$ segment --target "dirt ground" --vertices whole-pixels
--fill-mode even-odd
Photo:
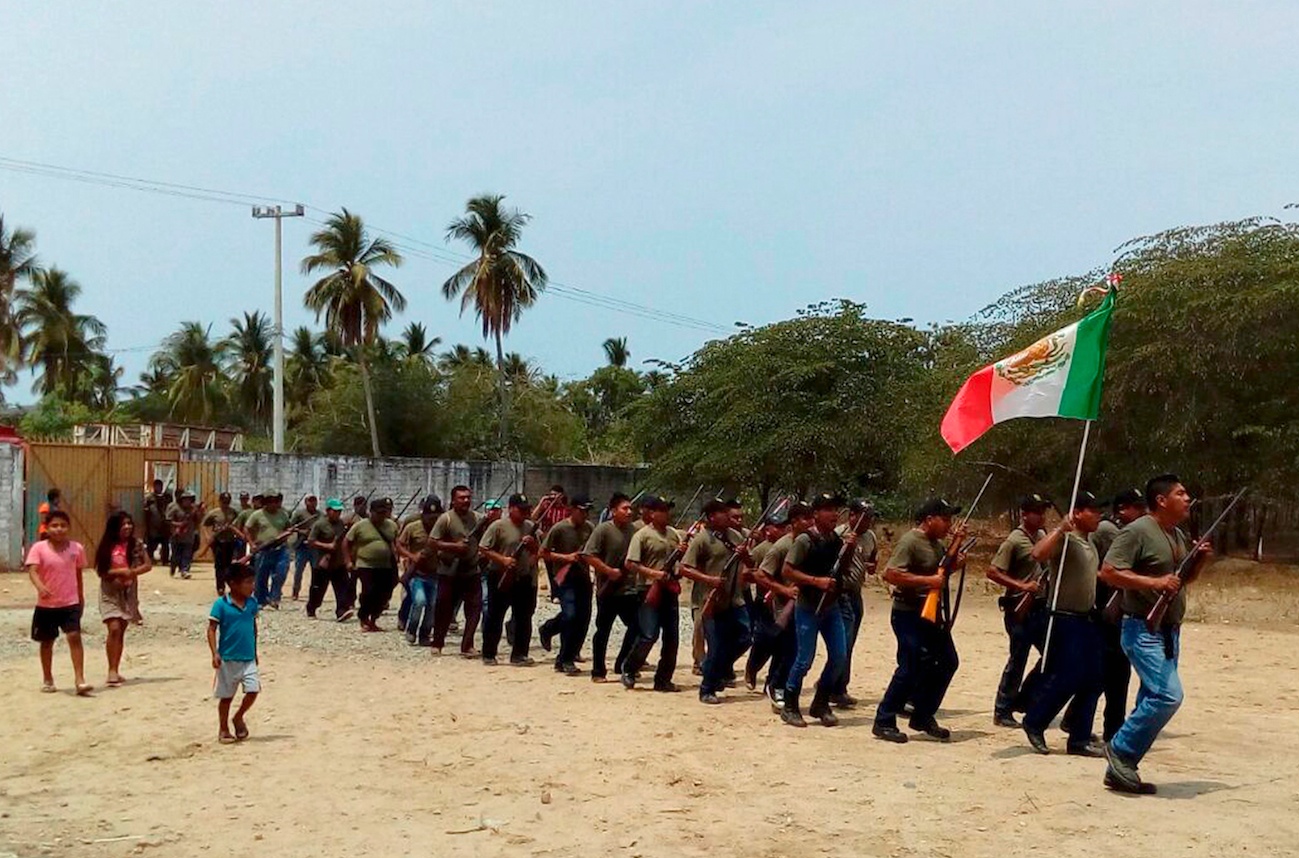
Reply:
[[[265,692],[250,716],[251,740],[236,746],[217,745],[211,669],[202,634],[211,592],[210,571],[188,582],[150,574],[142,599],[147,624],[129,631],[124,671],[132,683],[85,698],[40,694],[36,647],[27,640],[31,590],[22,576],[0,576],[0,681],[8,690],[0,719],[0,856],[390,855],[895,856],[1295,855],[1299,848],[1299,676],[1293,654],[1299,641],[1294,619],[1247,610],[1256,594],[1231,595],[1236,571],[1205,580],[1217,593],[1184,631],[1183,676],[1188,701],[1142,767],[1161,792],[1154,798],[1121,797],[1101,788],[1103,762],[1065,756],[1063,733],[1051,731],[1052,757],[1030,754],[1021,733],[991,726],[991,702],[1005,640],[995,606],[982,585],[973,586],[955,633],[963,662],[940,718],[955,731],[951,745],[919,739],[899,747],[872,740],[869,720],[893,664],[885,594],[871,588],[852,689],[865,703],[836,729],[784,727],[758,696],[738,688],[718,708],[699,705],[687,664],[676,676],[687,691],[669,696],[555,675],[547,655],[535,669],[496,668],[407,647],[396,634],[361,635],[355,627],[305,619],[299,610],[264,614],[261,656]],[[89,677],[104,681],[103,634],[92,602],[87,620]],[[60,643],[54,666],[62,690],[72,685],[66,648]]]

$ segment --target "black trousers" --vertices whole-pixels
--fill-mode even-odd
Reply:
[[[1014,603],[1018,597],[1003,597],[1001,601],[1003,609],[1003,622],[1008,638],[1009,645],[1008,658],[999,682],[994,703],[994,714],[999,715],[1009,715],[1016,709],[1026,708],[1026,702],[1021,702],[1021,689],[1031,691],[1037,680],[1036,672],[1030,675],[1032,680],[1025,682],[1025,670],[1033,647],[1041,652],[1044,641],[1048,611],[1044,600],[1036,600],[1028,615],[1022,623],[1014,619]]]
[[[536,607],[538,587],[535,581],[527,577],[517,577],[505,588],[499,587],[500,573],[494,569],[487,575],[487,599],[483,609],[482,658],[494,660],[497,656],[507,610],[513,615],[510,629],[511,661],[520,661],[528,656],[533,630],[533,618]]]
[[[755,676],[770,661],[770,666],[763,688],[783,689],[797,650],[796,636],[792,617],[783,629],[778,624],[771,606],[764,602],[755,603],[752,613],[753,618],[752,629],[753,642],[747,662],[746,672]]]
[[[214,567],[215,584],[218,594],[223,594],[229,581],[229,577],[232,570],[237,544],[231,539],[230,541],[215,541],[212,545],[212,552]]]
[[[1085,746],[1090,738],[1097,703],[1102,689],[1101,668],[1102,643],[1098,629],[1089,617],[1063,614],[1056,615],[1050,652],[1051,657],[1042,676],[1037,693],[1024,718],[1025,728],[1043,732],[1071,699],[1068,724],[1070,746]]]
[[[607,677],[606,652],[615,621],[620,619],[626,627],[626,632],[614,664],[615,673],[622,673],[626,659],[635,643],[638,632],[638,614],[642,595],[629,593],[614,593],[596,599],[595,631],[592,642],[592,676],[598,678]]]
[[[671,683],[675,670],[680,640],[679,624],[680,618],[678,595],[664,588],[657,606],[651,606],[642,600],[637,614],[636,639],[631,652],[624,661],[622,673],[632,676],[644,667],[655,642],[661,639],[659,658],[654,676],[654,687],[662,687]]]
[[[392,594],[397,582],[396,570],[390,567],[382,568],[357,568],[357,575],[361,588],[358,606],[358,618],[363,622],[375,622],[383,612]]]
[[[1131,665],[1121,646],[1121,627],[1093,617],[1100,643],[1101,661],[1101,687],[1105,700],[1103,712],[1103,739],[1108,742],[1123,724],[1128,712],[1128,696],[1131,673]],[[1079,715],[1080,701],[1076,698],[1069,704],[1062,721],[1062,726],[1067,732]]]
[[[163,564],[169,564],[170,560],[170,538],[166,535],[161,535],[157,536],[151,535],[146,538],[146,548],[151,559],[153,558],[157,549],[161,548],[161,552],[159,558],[159,562]]]
[[[340,565],[335,568],[322,568],[314,561],[311,565],[311,572],[306,609],[307,616],[314,616],[323,603],[326,590],[332,587],[336,606],[335,610],[336,618],[341,617],[352,605],[350,576],[346,568]]]
[[[950,683],[959,666],[959,659],[949,630],[921,618],[920,612],[894,609],[891,615],[891,623],[897,642],[897,667],[880,703],[875,718],[875,723],[884,726],[896,726],[896,717],[909,700],[913,706],[913,722],[923,723],[932,719],[940,706]]]
[[[440,649],[444,647],[448,630],[455,615],[457,606],[463,602],[465,620],[462,629],[461,651],[466,654],[473,650],[474,636],[481,616],[482,600],[482,584],[479,574],[437,575],[437,595],[434,612],[433,648]]]

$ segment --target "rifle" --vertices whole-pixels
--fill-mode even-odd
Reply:
[[[544,510],[553,505],[559,495],[550,495],[538,505],[538,508],[533,517],[525,520],[522,536],[518,544],[512,552],[511,557],[515,562],[515,566],[508,569],[503,568],[497,588],[503,590],[509,587],[513,582],[515,569],[527,549],[525,539],[533,537],[539,526],[539,522]]]
[[[833,585],[830,590],[823,591],[815,611],[818,616],[822,615],[832,599],[837,597],[843,586],[843,582],[848,573],[855,558],[856,544],[850,546],[845,540],[838,554],[833,572]],[[868,520],[868,516],[863,512],[852,532],[854,536],[859,537],[867,530],[862,525]]]
[[[1027,592],[1022,592],[1010,610],[1015,623],[1023,623],[1027,618],[1037,594]],[[1038,572],[1029,578],[1029,582],[1041,582],[1047,573],[1047,566],[1040,563]]]
[[[1165,592],[1160,594],[1155,604],[1150,610],[1145,619],[1148,632],[1155,633],[1160,627],[1173,598]],[[1203,543],[1224,520],[1248,489],[1247,485],[1237,493],[1206,531],[1197,540],[1196,545]],[[1182,560],[1174,574],[1185,584],[1195,567],[1194,558],[1201,556],[1194,546]]]
[[[950,612],[947,575],[951,572],[957,558],[975,543],[971,540],[963,543],[953,538],[938,567],[944,581],[941,586],[930,590],[926,596],[921,613],[922,618],[949,628],[956,616]],[[956,529],[961,530],[966,526],[994,475],[989,474],[961,522]],[[966,568],[962,567],[958,587],[958,596],[955,609],[959,612],[960,596],[963,591]],[[940,619],[940,606],[944,615]]]
[[[645,604],[656,609],[661,602],[664,592],[679,594],[680,590],[678,565],[685,552],[685,548],[706,524],[706,519],[701,516],[688,529],[683,536],[681,541],[668,556],[663,567],[664,576],[654,581],[646,593]]]
[[[721,604],[729,604],[738,588],[742,558],[756,545],[762,528],[770,517],[790,503],[787,497],[781,497],[774,500],[763,513],[740,546],[733,544],[725,531],[713,533],[731,553],[722,571],[720,585],[710,591],[701,610],[701,617],[711,617],[717,610]]]
[[[679,531],[690,514],[690,511],[704,488],[704,484],[700,484],[695,492],[685,506],[680,517],[674,526]]]
[[[288,528],[271,540],[260,546],[255,547],[245,555],[233,561],[235,563],[246,565],[260,552],[285,544],[289,538],[306,532],[315,521],[321,517],[322,513],[318,511],[302,522]]]

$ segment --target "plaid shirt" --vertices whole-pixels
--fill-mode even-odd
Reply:
[[[548,507],[545,512],[540,518],[538,523],[540,532],[543,534],[549,531],[551,527],[569,517],[571,510],[567,505],[557,502]]]

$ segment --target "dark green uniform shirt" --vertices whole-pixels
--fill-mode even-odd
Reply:
[[[668,558],[679,543],[682,536],[669,525],[662,534],[652,526],[645,526],[635,532],[630,541],[626,558],[627,562],[635,562],[653,569],[662,570]],[[646,591],[653,582],[647,576],[637,573],[633,588],[638,591]]]
[[[514,556],[525,534],[524,529],[517,526],[506,516],[487,526],[478,546],[506,556]],[[535,582],[537,576],[536,555],[528,550],[518,551],[514,574],[517,579],[526,578]],[[499,577],[502,570],[496,563],[487,562],[489,574]]]
[[[608,566],[622,570],[634,529],[631,521],[623,528],[618,527],[612,519],[595,527],[582,550],[583,554],[595,556]],[[605,591],[607,595],[625,592],[633,585],[632,576],[624,573],[619,580],[610,583]]]
[[[479,524],[479,515],[470,510],[461,515],[454,510],[448,510],[437,519],[430,534],[430,538],[435,541],[454,542],[466,540]],[[468,553],[462,556],[447,552],[438,552],[438,575],[470,575],[477,574],[477,543],[472,542]]]
[[[922,532],[913,528],[905,533],[899,540],[888,562],[888,568],[898,569],[915,575],[927,576],[936,574],[945,553],[945,546],[939,541],[928,537]],[[927,593],[925,588],[893,587],[893,610],[920,611]]]
[[[322,516],[313,523],[307,534],[308,541],[334,544],[333,550],[328,552],[317,548],[313,548],[316,563],[319,568],[337,568],[343,564],[342,551],[342,542],[348,530],[347,526],[340,520],[336,522],[330,521],[327,516]]]
[[[702,529],[689,544],[681,562],[707,575],[720,577],[732,552],[720,538],[708,529]],[[691,596],[691,608],[703,606],[711,589],[707,585],[692,581]],[[737,587],[732,600],[732,605],[740,605],[744,603],[742,590]],[[728,538],[737,545],[744,538],[735,530],[727,530]]]
[[[273,514],[264,508],[254,511],[245,522],[245,529],[248,533],[254,545],[259,547],[269,543],[285,531],[289,525],[289,513],[282,508]]]
[[[1098,563],[1094,546],[1087,540],[1075,533],[1069,533],[1053,551],[1048,565],[1048,604],[1054,604],[1058,611],[1083,615],[1089,614],[1095,604]],[[1068,552],[1064,560],[1063,575],[1060,575],[1061,548],[1067,544]],[[1053,595],[1059,577],[1060,591],[1058,597]]]
[[[1121,527],[1114,522],[1102,519],[1096,531],[1089,535],[1089,540],[1097,552],[1098,566],[1103,564],[1109,549],[1121,531]],[[1113,588],[1098,580],[1095,605],[1099,609],[1104,609],[1114,592]]]
[[[848,574],[843,582],[845,590],[860,591],[866,577],[868,564],[875,562],[878,546],[874,532],[869,529],[859,534]],[[841,537],[846,536],[851,530],[846,522],[835,529]]]
[[[1190,540],[1178,527],[1166,532],[1152,516],[1145,515],[1123,528],[1107,552],[1106,563],[1118,570],[1129,570],[1142,576],[1157,577],[1173,573],[1191,548]],[[1125,590],[1123,598],[1124,614],[1145,617],[1158,600],[1159,592],[1148,590]],[[1172,625],[1181,624],[1186,608],[1186,592],[1183,588],[1172,601],[1165,616],[1165,624]]]
[[[355,566],[362,569],[384,569],[395,568],[395,555],[392,547],[398,535],[396,523],[390,519],[384,519],[378,527],[367,517],[357,522],[348,530],[345,538],[350,548]]]
[[[1042,572],[1041,566],[1032,556],[1032,550],[1037,541],[1045,536],[1045,531],[1040,529],[1031,537],[1022,525],[1013,530],[1002,543],[991,561],[991,565],[1013,579],[1021,581],[1038,578]],[[1043,598],[1043,594],[1040,590],[1037,598]]]
[[[206,514],[201,524],[212,531],[212,538],[214,542],[225,543],[233,542],[237,537],[232,527],[239,514],[235,509],[224,510],[219,506]]]

